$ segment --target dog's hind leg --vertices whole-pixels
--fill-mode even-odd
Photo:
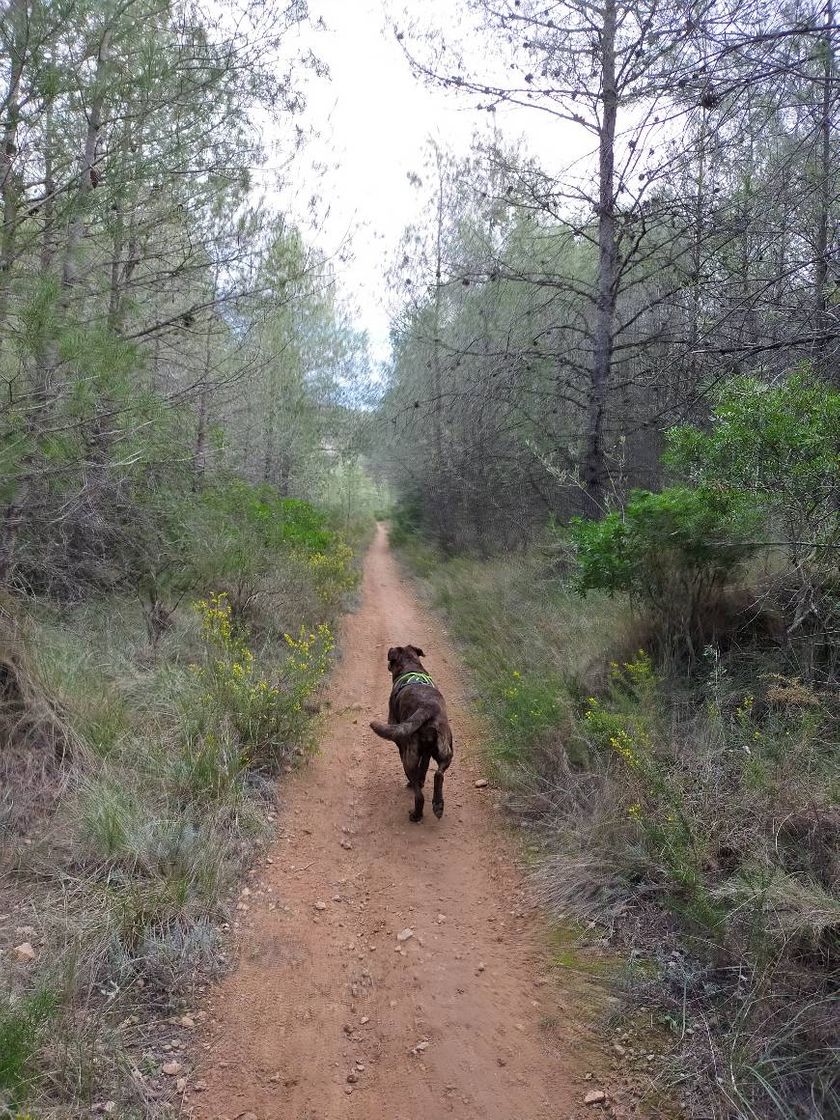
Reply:
[[[444,811],[444,800],[443,796],[444,774],[453,759],[451,731],[448,735],[448,742],[438,740],[438,749],[436,756],[438,767],[434,776],[433,799],[432,805],[435,816],[440,820]]]
[[[423,779],[425,775],[421,773],[422,762],[416,739],[401,745],[401,754],[404,770],[410,787],[413,791],[415,800],[414,809],[409,812],[410,821],[418,824],[422,819],[425,798],[422,791]]]
[[[422,755],[418,767],[418,772],[421,788],[425,786],[425,782],[431,757],[428,753]],[[411,788],[413,783],[409,779],[406,784],[406,788]]]

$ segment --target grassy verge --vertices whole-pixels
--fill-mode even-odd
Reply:
[[[237,881],[268,839],[277,812],[275,776],[303,759],[313,742],[319,688],[332,659],[334,621],[358,581],[357,563],[345,537],[333,531],[326,517],[304,503],[289,503],[236,484],[236,491],[207,496],[207,532],[191,586],[148,600],[114,593],[73,603],[4,601],[0,677],[2,734],[7,745],[0,761],[0,1116],[43,1116],[101,1112],[124,1116],[166,1115],[186,1075],[185,1052],[197,996],[227,965],[226,931],[237,921]],[[356,544],[362,546],[370,527],[353,527]]]
[[[631,960],[644,959],[627,992],[627,1014],[644,1013],[670,1037],[668,1062],[649,1068],[658,1087],[693,1117],[826,1117],[840,1114],[837,1043],[840,858],[837,773],[840,714],[836,692],[814,690],[791,676],[782,651],[756,640],[706,649],[691,678],[650,658],[649,626],[633,616],[621,598],[579,597],[566,589],[547,558],[536,553],[487,561],[442,558],[409,534],[400,543],[402,557],[449,620],[474,677],[478,702],[492,730],[487,759],[508,794],[508,802],[542,851],[534,877],[547,907],[564,926],[576,922],[596,929]]]

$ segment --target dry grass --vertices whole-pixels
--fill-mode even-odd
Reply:
[[[233,923],[238,880],[268,839],[277,804],[271,774],[255,772],[230,712],[194,669],[213,657],[196,611],[186,602],[151,648],[140,603],[117,599],[66,606],[3,603],[0,655],[0,826],[3,830],[0,885],[0,1051],[0,1114],[55,1117],[87,1113],[93,1103],[112,1100],[119,1116],[148,1117],[164,1113],[172,1085],[160,1072],[169,1016],[181,1014],[227,966],[227,931]],[[248,605],[247,627],[255,665],[273,680],[283,680],[286,645],[277,637],[288,624],[318,625],[338,606],[304,584],[306,564],[266,576]],[[19,963],[12,947],[26,940],[33,944],[36,960]],[[303,754],[304,740],[283,745],[284,759]],[[294,726],[303,736],[307,717],[301,716]]]
[[[0,740],[4,744],[0,754],[0,840],[4,840],[0,853],[7,852],[10,838],[28,833],[34,822],[53,812],[72,781],[90,760],[83,740],[76,732],[58,697],[44,688],[31,652],[32,623],[16,603],[7,599],[0,602]]]
[[[429,548],[410,545],[405,552],[432,601],[446,613],[474,675],[476,699],[495,733],[487,751],[514,813],[529,825],[529,845],[542,849],[534,871],[535,891],[559,922],[591,925],[632,960],[647,960],[627,994],[627,1007],[655,1008],[658,1022],[671,1035],[671,1060],[660,1072],[659,1087],[691,1116],[785,1120],[814,1120],[840,1114],[840,1083],[836,1026],[840,1012],[840,821],[836,809],[840,712],[835,690],[803,683],[766,628],[754,624],[745,632],[737,610],[725,644],[711,648],[688,680],[679,665],[656,667],[637,656],[640,647],[650,648],[648,627],[617,600],[570,596],[542,556],[442,562]],[[728,601],[720,617],[734,614]]]

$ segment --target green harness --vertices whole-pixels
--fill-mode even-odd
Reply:
[[[436,687],[432,678],[427,674],[423,672],[412,671],[404,674],[397,678],[393,686],[393,691],[398,692],[403,688],[411,684],[419,684],[432,687]]]

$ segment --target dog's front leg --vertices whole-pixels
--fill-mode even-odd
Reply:
[[[425,800],[419,775],[415,775],[410,784],[414,794],[414,808],[409,814],[410,820],[414,823],[418,823],[422,821]]]
[[[444,771],[439,767],[434,776],[433,812],[438,819],[442,817],[444,810],[444,799],[443,795],[444,777]]]

